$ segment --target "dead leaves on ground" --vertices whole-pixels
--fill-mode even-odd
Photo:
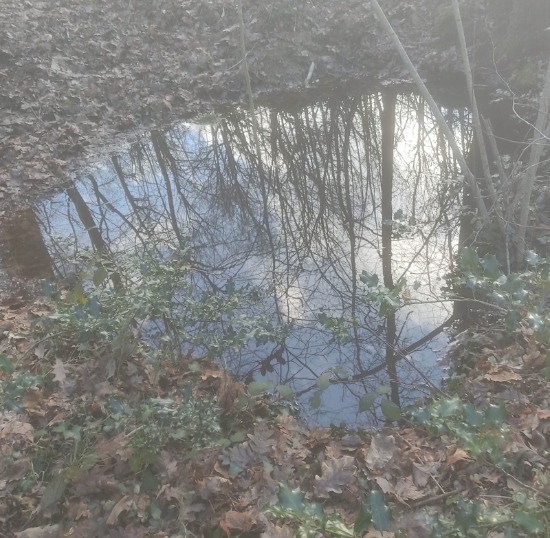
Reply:
[[[70,359],[50,356],[47,345],[7,337],[3,351],[21,352],[30,372],[49,363],[51,381],[30,387],[20,398],[21,410],[5,410],[0,419],[0,522],[16,536],[41,538],[49,536],[174,536],[181,524],[199,536],[221,535],[279,537],[292,536],[292,529],[286,521],[269,521],[261,510],[276,503],[280,483],[303,492],[307,501],[319,503],[336,512],[352,527],[361,507],[359,502],[373,490],[382,491],[388,504],[393,505],[394,523],[385,536],[391,537],[399,529],[406,529],[409,537],[426,536],[430,529],[425,510],[440,509],[448,496],[488,499],[529,486],[549,496],[548,488],[535,480],[533,471],[547,475],[548,462],[544,455],[550,430],[550,407],[547,400],[548,384],[540,372],[545,366],[530,340],[511,346],[504,353],[510,360],[495,362],[499,349],[486,344],[476,359],[481,371],[471,384],[480,400],[498,397],[508,406],[510,432],[503,449],[517,464],[514,476],[480,463],[462,446],[455,444],[445,435],[435,438],[418,428],[406,427],[383,430],[374,434],[327,429],[308,429],[290,414],[273,415],[263,398],[252,399],[238,412],[234,404],[247,397],[244,387],[213,365],[189,356],[177,364],[167,363],[161,376],[151,374],[148,364],[138,354],[128,360],[116,377],[105,380],[102,356],[82,364]],[[136,473],[129,465],[134,450],[128,442],[132,432],[110,434],[98,428],[75,459],[75,440],[83,438],[83,429],[105,419],[114,400],[134,405],[145,397],[175,397],[188,380],[194,379],[196,397],[214,395],[225,402],[222,418],[229,426],[224,443],[208,446],[198,454],[187,454],[177,442],[168,443],[151,462]],[[520,393],[522,405],[506,399]],[[378,531],[371,529],[364,536],[376,536]],[[41,471],[40,481],[31,478]]]

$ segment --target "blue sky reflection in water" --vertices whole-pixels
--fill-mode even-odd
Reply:
[[[383,145],[381,122],[382,94],[377,94],[328,100],[294,111],[258,109],[262,168],[254,150],[251,117],[241,111],[195,123],[181,123],[166,131],[151,131],[84,173],[76,186],[79,202],[85,204],[96,228],[91,236],[73,197],[65,193],[37,205],[35,210],[54,268],[63,274],[70,259],[103,242],[113,254],[153,249],[166,255],[180,241],[189,246],[195,268],[193,279],[197,290],[213,290],[231,280],[239,286],[251,282],[270,294],[265,307],[273,318],[294,326],[282,346],[259,346],[224,354],[224,363],[240,375],[287,385],[300,395],[304,415],[317,424],[377,425],[384,422],[378,406],[359,414],[358,402],[365,394],[390,384],[384,362],[387,356],[387,321],[366,297],[366,285],[359,280],[363,271],[382,280],[382,201],[381,176]],[[451,316],[452,304],[441,300],[442,279],[449,269],[457,237],[461,187],[456,165],[424,102],[416,95],[396,95],[393,179],[391,233],[391,268],[394,284],[405,278],[392,348],[407,349]],[[442,374],[436,362],[447,344],[444,332],[397,362],[401,404],[411,403],[426,390],[426,378],[437,384]],[[447,110],[447,116],[464,145],[470,138],[465,111]],[[338,339],[318,321],[321,312],[332,318],[357,321],[345,327],[343,339]],[[339,377],[354,381],[326,383]]]

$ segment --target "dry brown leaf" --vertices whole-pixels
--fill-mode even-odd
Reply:
[[[295,534],[293,530],[285,524],[281,527],[276,525],[268,521],[265,531],[260,535],[260,538],[295,538]]]
[[[126,495],[119,500],[115,505],[111,511],[107,519],[107,525],[116,525],[119,517],[121,513],[133,507],[134,503],[133,499],[131,495]]]
[[[416,486],[422,488],[426,486],[430,477],[436,475],[439,468],[440,468],[441,464],[440,462],[430,462],[422,464],[413,463],[413,480]]]
[[[539,420],[545,420],[550,419],[550,410],[544,410],[540,409],[542,410],[537,410],[536,416],[537,416]]]
[[[472,459],[468,454],[467,452],[461,449],[456,449],[454,453],[452,455],[448,456],[445,462],[445,466],[447,467],[452,465],[460,461],[465,460],[470,460]]]
[[[407,538],[424,538],[427,536],[432,536],[433,528],[434,524],[433,519],[428,513],[424,511],[413,513],[406,513],[400,516],[392,525],[392,529],[399,530],[405,530]]]
[[[225,513],[220,523],[220,527],[226,532],[228,536],[230,535],[232,530],[246,532],[250,531],[256,520],[257,515],[254,511],[240,512],[230,510]]]
[[[502,382],[517,381],[522,380],[522,376],[514,372],[508,371],[499,371],[495,372],[489,372],[482,377],[490,381],[498,382]]]
[[[205,380],[213,378],[214,379],[223,378],[224,376],[223,371],[218,369],[209,369],[207,370],[203,370],[202,374],[201,375],[201,380],[205,381]]]
[[[366,463],[368,468],[373,471],[379,471],[384,468],[387,463],[392,459],[395,447],[395,440],[393,436],[386,436],[378,433],[372,440],[366,459]]]
[[[330,493],[342,493],[342,487],[348,487],[355,483],[355,473],[357,469],[355,465],[355,459],[351,456],[346,455],[339,458],[333,458],[322,463],[322,476],[315,476],[315,494],[319,497],[328,498]]]
[[[21,437],[30,442],[34,440],[33,434],[34,430],[33,426],[27,422],[23,422],[14,419],[9,422],[0,425],[0,439],[4,438],[15,437]]]
[[[6,483],[20,479],[27,473],[31,466],[31,462],[30,458],[21,458],[10,463],[0,474],[0,480],[5,480]]]
[[[222,493],[227,487],[230,481],[224,478],[217,476],[207,477],[203,480],[198,482],[198,492],[199,496],[206,500],[215,495]]]
[[[29,528],[25,530],[14,534],[16,538],[58,538],[63,535],[63,531],[60,528],[59,523],[54,525],[47,525],[43,527],[37,527]]]
[[[61,359],[57,358],[54,365],[53,370],[54,376],[54,380],[58,382],[62,388],[64,386],[66,379],[66,370],[64,365]]]
[[[383,492],[384,493],[391,493],[393,490],[393,485],[385,478],[381,476],[376,476],[375,480],[380,488]]]
[[[403,478],[399,478],[396,484],[393,492],[398,499],[402,501],[415,500],[419,499],[425,496],[425,494],[418,490],[411,480]]]

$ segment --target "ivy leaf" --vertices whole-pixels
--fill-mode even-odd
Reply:
[[[539,255],[535,252],[531,250],[527,252],[525,256],[525,260],[528,264],[532,266],[536,266],[539,263],[540,259]]]
[[[289,399],[293,397],[294,396],[294,392],[291,388],[286,385],[277,385],[276,389],[280,396],[284,399]]]
[[[330,384],[331,374],[329,373],[323,373],[322,375],[318,377],[315,383],[320,390],[325,390]]]
[[[382,493],[378,491],[372,491],[369,495],[369,502],[372,513],[372,521],[376,530],[385,531],[390,528],[390,512],[384,501],[384,498]]]
[[[503,405],[492,405],[492,404],[488,406],[485,415],[486,421],[493,426],[499,426],[503,423],[506,418],[506,413],[505,409]]]
[[[501,272],[500,269],[500,264],[495,255],[491,254],[492,255],[487,255],[481,260],[481,264],[484,269],[485,273],[489,276],[495,278],[499,276]]]
[[[291,490],[287,483],[280,483],[279,487],[278,496],[279,501],[282,507],[293,510],[299,513],[303,512],[304,506],[303,502],[305,495],[298,489]]]
[[[372,520],[372,515],[370,505],[362,501],[360,511],[355,521],[354,528],[355,534],[361,534],[368,531]]]
[[[532,514],[525,512],[517,512],[514,517],[515,522],[523,528],[530,535],[534,535],[542,532],[545,530],[545,526]]]
[[[0,372],[7,373],[5,374],[10,374],[14,372],[15,371],[15,367],[13,363],[8,359],[8,357],[2,354],[1,356],[0,354]]]
[[[479,427],[483,425],[484,419],[483,415],[477,411],[471,403],[467,403],[464,408],[465,418],[468,425],[472,427]]]
[[[462,250],[461,257],[462,262],[465,267],[472,269],[478,267],[479,263],[479,258],[475,250],[469,247],[467,247]]]
[[[369,392],[359,400],[359,412],[364,412],[366,411],[373,406],[374,403],[377,396],[376,392]]]
[[[321,402],[321,397],[322,391],[318,389],[312,396],[309,400],[309,404],[312,410],[316,410],[320,408]]]
[[[252,381],[248,386],[248,391],[251,396],[257,396],[265,392],[271,387],[271,383],[260,381]]]
[[[363,271],[360,277],[361,282],[365,283],[368,287],[373,288],[377,287],[378,283],[379,283],[379,279],[377,274],[369,274],[365,271]]]
[[[101,266],[94,272],[93,277],[93,282],[95,286],[95,287],[99,287],[108,277],[108,273],[106,269],[102,266]]]
[[[389,399],[386,398],[381,401],[381,408],[382,412],[387,420],[394,421],[399,419],[401,415],[401,408]]]
[[[438,407],[438,413],[441,417],[445,418],[451,416],[457,412],[462,410],[462,404],[458,398],[452,398],[450,399],[441,400]]]
[[[383,296],[382,300],[380,304],[380,315],[384,317],[393,314],[402,307],[401,301],[398,298],[388,294],[388,295]]]

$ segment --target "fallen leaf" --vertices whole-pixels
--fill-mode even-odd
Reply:
[[[483,376],[483,377],[488,380],[496,382],[500,382],[517,381],[522,380],[522,376],[516,373],[508,371],[498,371],[500,372],[488,373]]]
[[[57,358],[54,365],[53,370],[54,376],[54,380],[58,382],[62,388],[64,386],[66,379],[66,370],[63,363],[61,359]]]
[[[402,501],[415,500],[419,499],[425,496],[422,492],[418,490],[411,480],[403,478],[399,478],[394,488],[393,492],[397,499]]]
[[[7,482],[18,480],[24,476],[27,473],[31,466],[31,462],[30,458],[21,458],[9,464],[0,475],[0,480],[4,480]]]
[[[366,461],[367,466],[370,470],[379,471],[384,468],[387,463],[392,459],[395,446],[395,440],[393,436],[387,436],[379,434],[373,438],[367,454]]]
[[[445,466],[448,467],[458,462],[459,461],[465,460],[469,460],[473,459],[467,454],[467,452],[461,449],[456,449],[456,450],[452,455],[448,456],[445,462]]]
[[[354,457],[345,455],[340,458],[333,458],[322,463],[322,476],[315,476],[315,492],[318,497],[328,498],[330,492],[338,493],[342,493],[342,487],[352,485],[355,481],[355,473],[357,468],[354,463]]]
[[[58,538],[62,535],[62,531],[61,531],[58,523],[54,525],[47,525],[43,527],[37,527],[29,528],[25,530],[14,534],[16,538]]]
[[[107,519],[107,525],[116,525],[119,517],[121,513],[133,507],[134,502],[132,496],[126,495],[119,500],[115,505],[111,511]]]
[[[384,493],[391,493],[393,489],[393,487],[391,483],[385,478],[381,476],[376,476],[375,480],[378,485],[383,492]]]
[[[250,531],[256,520],[257,515],[254,511],[243,512],[239,512],[232,510],[227,511],[220,522],[220,527],[226,532],[228,536],[230,535],[232,530],[246,532]]]
[[[198,483],[198,492],[199,496],[206,500],[215,495],[222,493],[228,484],[230,484],[230,481],[221,477],[216,476],[212,477],[208,477]]]
[[[413,463],[413,480],[416,486],[421,488],[426,486],[430,477],[436,475],[439,468],[440,468],[441,464],[440,462],[430,462],[423,464]]]

